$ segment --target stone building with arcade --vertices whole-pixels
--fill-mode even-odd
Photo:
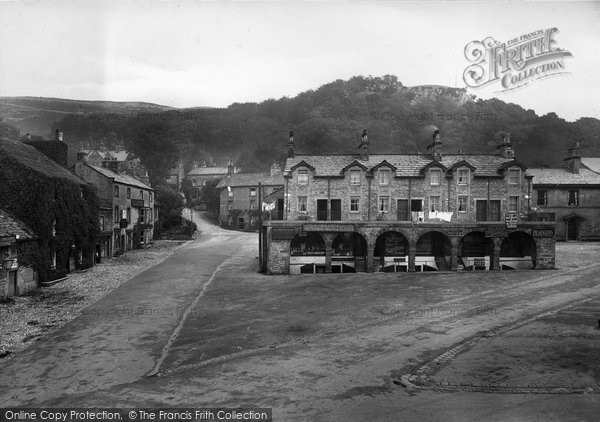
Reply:
[[[524,165],[517,160],[508,134],[504,135],[494,154],[444,154],[439,131],[435,131],[425,154],[370,154],[367,133],[365,129],[356,154],[328,155],[297,155],[292,132],[288,144],[288,153],[284,173],[284,210],[283,221],[263,221],[260,238],[261,270],[273,274],[284,274],[346,272],[398,272],[466,270],[538,269],[555,268],[555,222],[530,220],[532,179]]]

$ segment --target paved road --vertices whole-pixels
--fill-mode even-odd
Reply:
[[[369,275],[370,279],[401,292],[417,304],[423,277],[432,277],[440,287],[427,300],[429,312],[396,313],[392,307],[378,319],[359,312],[341,320],[336,316],[324,326],[303,334],[304,327],[293,325],[299,335],[265,337],[264,331],[278,333],[277,318],[288,318],[288,308],[300,313],[326,308],[337,300],[336,286],[362,301],[370,292],[359,289],[359,278],[344,279],[341,275],[324,276],[315,282],[296,277],[267,277],[256,274],[256,235],[223,231],[193,216],[203,233],[196,241],[179,249],[172,257],[135,278],[86,311],[83,316],[58,331],[53,338],[35,346],[0,367],[0,402],[7,405],[92,406],[273,406],[277,420],[588,420],[599,407],[598,395],[501,395],[467,392],[412,391],[393,383],[439,354],[463,341],[516,323],[523,322],[600,295],[597,276],[600,264],[558,271],[513,273],[514,282],[498,277],[498,285],[468,282],[485,275],[405,275],[402,284],[390,283],[389,275]],[[279,294],[282,288],[293,291],[299,299],[264,300],[266,296]],[[482,313],[446,312],[463,309],[495,310]],[[227,326],[231,333],[217,329]],[[349,301],[348,314],[354,309]]]

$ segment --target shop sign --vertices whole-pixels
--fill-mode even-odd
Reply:
[[[505,215],[505,223],[507,228],[517,228],[518,220],[518,214],[515,212],[506,212]]]
[[[449,228],[445,230],[448,236],[458,237],[462,237],[463,233],[462,229],[460,228]]]
[[[354,226],[346,224],[303,224],[303,230],[309,232],[307,231],[318,232],[350,232],[354,231]]]
[[[272,240],[290,240],[294,238],[298,233],[298,228],[294,227],[274,227],[271,231],[271,236]]]
[[[532,235],[535,237],[554,237],[555,234],[554,229],[550,228],[546,229],[535,229],[535,227],[532,231]]]

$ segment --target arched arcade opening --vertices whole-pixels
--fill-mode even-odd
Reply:
[[[394,231],[388,231],[379,235],[376,241],[374,253],[374,270],[388,272],[404,272],[408,271],[408,265],[409,243],[407,238],[401,233]]]
[[[500,269],[533,269],[536,265],[536,243],[532,236],[527,233],[521,231],[517,231],[509,234],[501,243],[500,264]]]
[[[415,267],[415,271],[446,271],[450,270],[451,252],[452,249],[451,242],[448,236],[441,232],[433,231],[423,234],[418,240],[416,246]]]
[[[486,237],[484,232],[470,232],[462,238],[459,243],[458,252],[459,265],[468,270],[489,270],[491,267],[491,263],[494,251],[494,243],[491,237]]]
[[[332,259],[331,268],[333,273],[360,272],[366,272],[367,268],[366,264],[367,256],[367,243],[365,239],[361,234],[354,232],[346,232],[338,235],[333,239],[332,246]]]
[[[290,274],[313,273],[325,273],[325,243],[322,237],[316,233],[309,232],[297,235],[290,241]]]

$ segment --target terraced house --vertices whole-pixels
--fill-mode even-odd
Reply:
[[[554,222],[528,221],[531,196],[531,180],[524,165],[517,160],[508,134],[504,136],[495,153],[485,154],[443,154],[439,130],[434,133],[426,154],[370,154],[367,133],[365,129],[356,154],[328,155],[303,155],[295,153],[295,143],[291,133],[284,173],[284,195],[285,201],[283,221],[265,221],[261,233],[261,265],[268,273],[408,271],[423,271],[477,269],[553,268],[555,257]]]
[[[100,249],[97,253],[97,257],[100,260],[124,253],[128,250],[136,249],[148,244],[153,238],[154,222],[157,217],[154,198],[154,191],[151,187],[139,180],[127,174],[116,173],[105,167],[100,167],[87,163],[85,154],[78,154],[78,161],[75,168],[75,173],[85,181],[96,186],[100,204],[100,224],[101,236]]]

